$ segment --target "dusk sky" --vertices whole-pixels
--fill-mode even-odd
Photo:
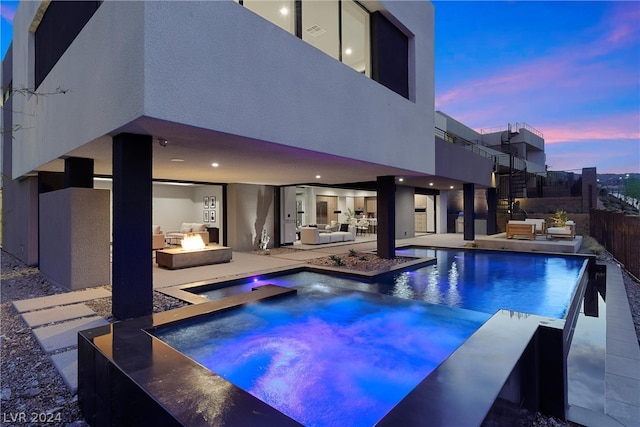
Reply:
[[[435,1],[435,107],[476,130],[498,127],[525,122],[544,134],[549,170],[579,170],[584,167],[596,167],[598,173],[640,173],[640,1],[569,1],[565,2],[521,1]],[[0,0],[1,54],[3,59],[11,38],[12,21],[18,2]]]

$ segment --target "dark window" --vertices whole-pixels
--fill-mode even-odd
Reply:
[[[48,74],[101,4],[101,1],[58,1],[54,0],[49,5],[35,33],[35,88],[37,88]]]
[[[409,52],[408,41],[408,37],[378,11],[371,15],[372,72],[372,78],[376,81],[406,98],[409,98],[409,88],[408,77],[409,73],[408,64],[408,56]]]

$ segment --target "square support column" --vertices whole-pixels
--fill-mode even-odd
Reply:
[[[497,223],[497,216],[498,196],[496,188],[488,188],[486,191],[486,196],[488,209],[487,218],[487,235],[493,235],[498,232]]]
[[[113,138],[113,220],[112,287],[112,314],[119,319],[126,319],[151,314],[153,309],[152,240],[151,230],[152,216],[152,137],[148,135],[120,134]]]
[[[473,241],[475,238],[475,222],[474,199],[475,186],[471,183],[464,183],[463,186],[463,200],[464,222],[464,241]]]
[[[377,214],[378,218],[377,235],[377,253],[379,257],[387,259],[395,259],[395,191],[396,187],[395,182],[395,177],[391,176],[382,176],[377,178]]]
[[[75,187],[78,188],[93,188],[94,160],[90,158],[67,157],[65,161],[64,184],[65,188]]]

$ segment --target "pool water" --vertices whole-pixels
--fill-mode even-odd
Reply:
[[[312,426],[373,425],[379,420],[483,324],[489,318],[489,314],[355,291],[317,283],[298,288],[298,295],[247,306],[183,324],[154,331],[155,336],[209,369],[302,424]]]
[[[396,272],[377,278],[373,282],[308,272],[295,273],[262,280],[258,278],[248,283],[230,288],[216,289],[201,294],[211,299],[217,299],[234,293],[247,292],[257,285],[271,283],[286,287],[303,286],[322,284],[389,295],[405,299],[419,300],[430,303],[462,308],[492,314],[503,309],[561,319],[565,317],[582,271],[586,268],[588,262],[584,258],[568,256],[480,251],[414,248],[396,250],[397,255],[436,257],[436,264],[409,271]]]

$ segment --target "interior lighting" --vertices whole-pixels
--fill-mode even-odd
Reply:
[[[280,14],[283,16],[287,16],[289,12],[288,9],[289,8],[283,7],[280,10]]]
[[[429,186],[433,186],[434,184],[435,183],[431,182],[430,181]]]
[[[315,177],[316,179],[320,179],[322,177],[320,175],[316,175]]]
[[[399,182],[403,182],[405,180],[403,178],[399,178]]]
[[[219,167],[219,163],[215,162],[214,162],[210,165],[215,168]]]
[[[450,189],[453,189],[455,187],[452,185],[451,184]]]
[[[169,160],[172,162],[184,162],[184,159],[178,158],[173,158]]]
[[[157,140],[160,146],[162,147],[166,147],[168,145],[168,141],[167,139],[162,137],[158,137]]]
[[[351,55],[353,51],[352,50],[351,48],[346,48],[345,53],[347,55]]]

